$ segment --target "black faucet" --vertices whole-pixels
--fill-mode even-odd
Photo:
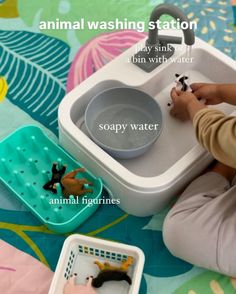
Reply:
[[[182,44],[182,38],[173,36],[158,36],[158,29],[156,25],[153,29],[149,29],[149,34],[148,38],[146,42],[146,46],[140,51],[133,56],[132,62],[147,72],[151,72],[153,70],[174,54],[174,47],[169,44]],[[150,23],[156,23],[164,13],[171,16],[182,23],[183,22],[190,24],[188,19],[182,11],[177,7],[173,5],[167,4],[161,4],[154,8],[151,14],[150,19]],[[185,44],[190,46],[194,44],[195,40],[194,30],[190,28],[189,24],[187,29],[183,29],[184,39]]]

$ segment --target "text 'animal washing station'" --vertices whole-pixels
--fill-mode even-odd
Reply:
[[[179,191],[192,179],[209,164],[212,158],[196,141],[194,131],[190,122],[180,122],[169,115],[170,90],[174,85],[175,74],[188,73],[192,82],[202,82],[231,83],[235,82],[236,72],[236,62],[208,44],[198,38],[194,39],[191,31],[184,31],[185,44],[180,44],[180,37],[182,32],[170,31],[164,31],[165,37],[157,35],[157,30],[154,35],[150,31],[148,40],[143,40],[138,43],[94,74],[65,96],[59,108],[60,144],[78,159],[97,176],[102,178],[112,198],[120,199],[120,207],[127,212],[139,216],[147,216],[155,213],[168,203],[171,198],[177,196]],[[115,87],[132,87],[143,91],[155,98],[162,110],[163,126],[161,135],[152,147],[143,155],[134,159],[120,160],[113,158],[89,138],[83,123],[85,111],[88,104],[97,93]],[[146,46],[151,46],[160,39],[159,44],[166,46],[171,43],[172,56],[176,61],[185,56],[186,45],[193,45],[191,56],[194,62],[186,64],[171,61],[169,57],[168,61],[162,64],[146,64],[142,62],[141,66],[131,62],[133,57],[140,53],[139,51]],[[160,12],[170,14],[174,17],[184,17],[183,14],[176,13],[167,5],[163,5],[156,8],[151,17],[160,17]],[[228,114],[233,113],[233,107],[222,103],[218,108]]]

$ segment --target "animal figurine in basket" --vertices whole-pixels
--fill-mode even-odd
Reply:
[[[64,287],[64,289],[63,294],[97,294],[97,293],[92,286],[92,279],[94,278],[90,277],[89,276],[88,281],[86,285],[76,285],[75,281],[76,277],[75,275],[71,277],[70,277]]]
[[[64,176],[61,180],[61,184],[63,196],[64,196],[67,198],[71,195],[78,197],[83,195],[87,193],[91,193],[94,191],[91,189],[85,188],[85,185],[93,186],[93,183],[88,181],[87,179],[83,178],[82,179],[76,178],[76,176],[79,172],[83,172],[86,170],[83,168],[79,168],[72,171],[70,172]]]
[[[98,288],[102,286],[104,282],[113,281],[126,281],[129,285],[133,284],[131,279],[128,275],[127,272],[129,268],[129,266],[131,266],[133,262],[133,258],[129,256],[125,262],[124,260],[120,266],[114,266],[107,262],[103,263],[102,263],[98,261],[93,262],[99,267],[100,271],[97,277],[92,280],[92,286],[96,288]]]

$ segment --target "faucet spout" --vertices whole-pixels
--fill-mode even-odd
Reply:
[[[166,36],[164,35],[158,36],[158,21],[163,14],[169,15],[176,19],[180,24],[181,28],[183,29],[184,39],[185,44],[189,46],[193,45],[195,43],[195,39],[194,30],[191,28],[189,20],[179,8],[173,5],[167,4],[161,4],[156,7],[151,13],[150,22],[155,25],[152,29],[150,25],[148,40],[147,38],[146,42],[145,47],[134,55],[132,59],[132,62],[146,72],[151,72],[160,65],[168,60],[175,52],[175,48],[169,44],[182,44],[182,37],[170,36]]]
[[[154,8],[154,9],[151,14],[150,18],[150,22],[155,22],[160,19],[160,18],[163,14],[167,14],[180,21],[180,23],[185,22],[189,23],[188,19],[184,14],[178,7],[168,4],[161,4]],[[195,41],[195,37],[193,29],[192,29],[188,27],[187,29],[183,29],[184,39],[185,44],[188,45],[193,45]],[[154,29],[149,29],[149,36],[147,41],[147,45],[156,45],[158,42],[158,29],[156,25]]]

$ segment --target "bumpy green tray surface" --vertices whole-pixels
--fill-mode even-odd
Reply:
[[[80,204],[49,204],[55,199],[64,198],[59,193],[54,194],[49,191],[45,191],[42,187],[51,177],[51,170],[53,162],[67,165],[66,173],[76,168],[83,167],[80,163],[76,161],[61,148],[47,137],[40,128],[33,126],[27,126],[17,130],[0,142],[0,178],[19,200],[23,202],[40,220],[51,229],[62,233],[72,231],[93,214],[99,205],[95,203],[91,206],[82,203],[83,198],[95,200],[101,198],[102,184],[101,180],[92,175],[90,172],[86,171],[77,175],[78,178],[86,178],[93,183],[93,193],[85,195],[79,198]]]

